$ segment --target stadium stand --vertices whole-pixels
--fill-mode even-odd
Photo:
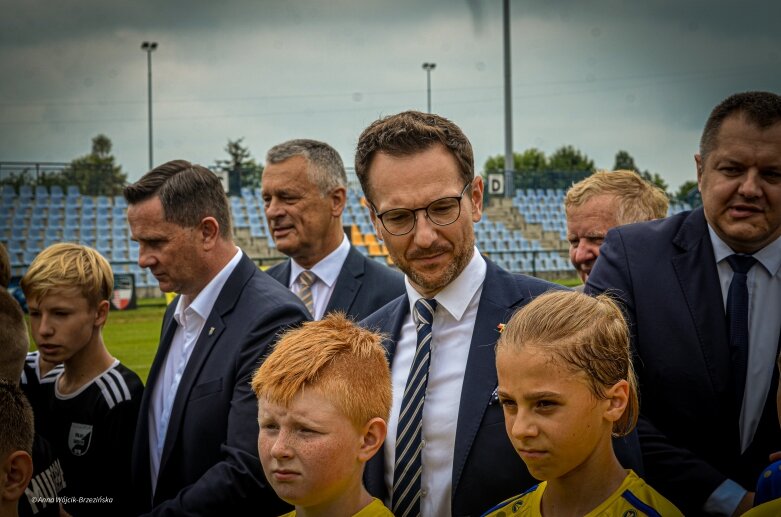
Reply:
[[[18,193],[10,185],[4,185],[0,193],[0,218],[5,221],[0,232],[0,240],[5,244],[11,258],[13,275],[21,275],[37,253],[52,243],[64,241],[79,242],[96,248],[110,261],[116,272],[129,272],[134,275],[140,296],[158,295],[157,282],[151,274],[137,265],[138,245],[130,240],[126,217],[127,204],[122,196],[82,196],[73,184],[66,189],[23,186]],[[553,278],[573,275],[566,238],[566,222],[563,205],[564,191],[560,189],[522,189],[512,199],[492,198],[486,205],[482,220],[475,225],[476,242],[479,249],[497,263],[508,270]],[[234,236],[238,245],[262,266],[271,265],[285,258],[275,249],[264,214],[260,189],[242,188],[241,195],[229,197],[234,226]],[[342,221],[351,240],[360,252],[380,262],[393,265],[384,243],[377,241],[364,198],[358,194],[359,189],[350,188]],[[687,203],[670,202],[669,214],[691,209]]]

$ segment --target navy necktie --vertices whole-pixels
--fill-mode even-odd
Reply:
[[[735,393],[735,403],[739,415],[742,406],[745,387],[749,345],[749,322],[748,318],[749,298],[747,283],[747,273],[757,261],[753,256],[734,254],[726,258],[733,271],[733,275],[728,292],[726,312],[729,334],[730,357],[732,365],[731,369]]]
[[[394,472],[394,483],[392,493],[392,509],[395,516],[399,517],[420,516],[421,481],[422,469],[421,455],[423,446],[422,431],[422,414],[427,385],[430,360],[432,324],[437,302],[433,299],[419,299],[414,306],[413,317],[417,327],[417,347],[406,385],[401,405],[397,429]]]

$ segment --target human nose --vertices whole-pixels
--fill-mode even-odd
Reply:
[[[429,219],[425,209],[420,209],[415,212],[416,221],[414,230],[413,228],[415,245],[421,248],[429,248],[437,240],[437,230],[434,224]]]
[[[739,188],[739,194],[747,198],[754,198],[762,196],[762,189],[760,183],[761,180],[759,172],[756,168],[751,168],[742,178]]]
[[[42,313],[37,319],[37,333],[42,336],[50,336],[54,334],[54,328],[48,316]],[[35,321],[31,319],[31,324],[36,325]]]
[[[289,433],[283,430],[279,430],[274,436],[270,451],[272,457],[276,459],[284,459],[292,457],[292,449],[290,446],[290,437]]]
[[[513,438],[520,440],[537,436],[539,433],[538,427],[528,412],[519,409],[516,413],[513,421],[511,431]]]
[[[595,259],[598,255],[599,248],[582,238],[573,249],[572,257],[573,265],[578,266],[584,264]]]
[[[267,218],[271,219],[285,214],[282,208],[282,204],[274,198],[270,198],[264,206],[264,210]]]
[[[156,263],[156,259],[146,246],[142,244],[139,244],[139,248],[138,265],[143,268],[149,268]]]

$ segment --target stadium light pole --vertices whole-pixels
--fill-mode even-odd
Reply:
[[[504,93],[505,117],[505,198],[511,198],[514,193],[514,162],[512,128],[512,96],[511,51],[510,8],[510,4],[509,0],[504,0],[503,5],[503,39],[504,61]]]
[[[422,64],[422,68],[426,71],[427,75],[427,112],[431,114],[431,81],[430,77],[431,75],[431,71],[437,67],[435,63],[426,62]]]
[[[152,42],[144,41],[141,46],[141,49],[147,53],[148,69],[148,110],[149,156],[149,170],[152,170],[153,166],[153,146],[152,113],[152,75],[151,54],[158,46],[157,42]]]

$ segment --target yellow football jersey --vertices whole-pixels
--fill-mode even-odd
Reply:
[[[372,502],[357,513],[351,517],[393,517],[392,512],[386,507],[383,504],[380,500],[374,498]],[[294,517],[297,515],[295,510],[280,517]]]
[[[671,503],[630,470],[620,487],[609,498],[583,517],[615,517],[638,516],[646,515],[650,517],[682,517],[682,513]],[[483,517],[541,517],[541,497],[548,483],[542,482],[525,493],[501,503],[487,512]]]

